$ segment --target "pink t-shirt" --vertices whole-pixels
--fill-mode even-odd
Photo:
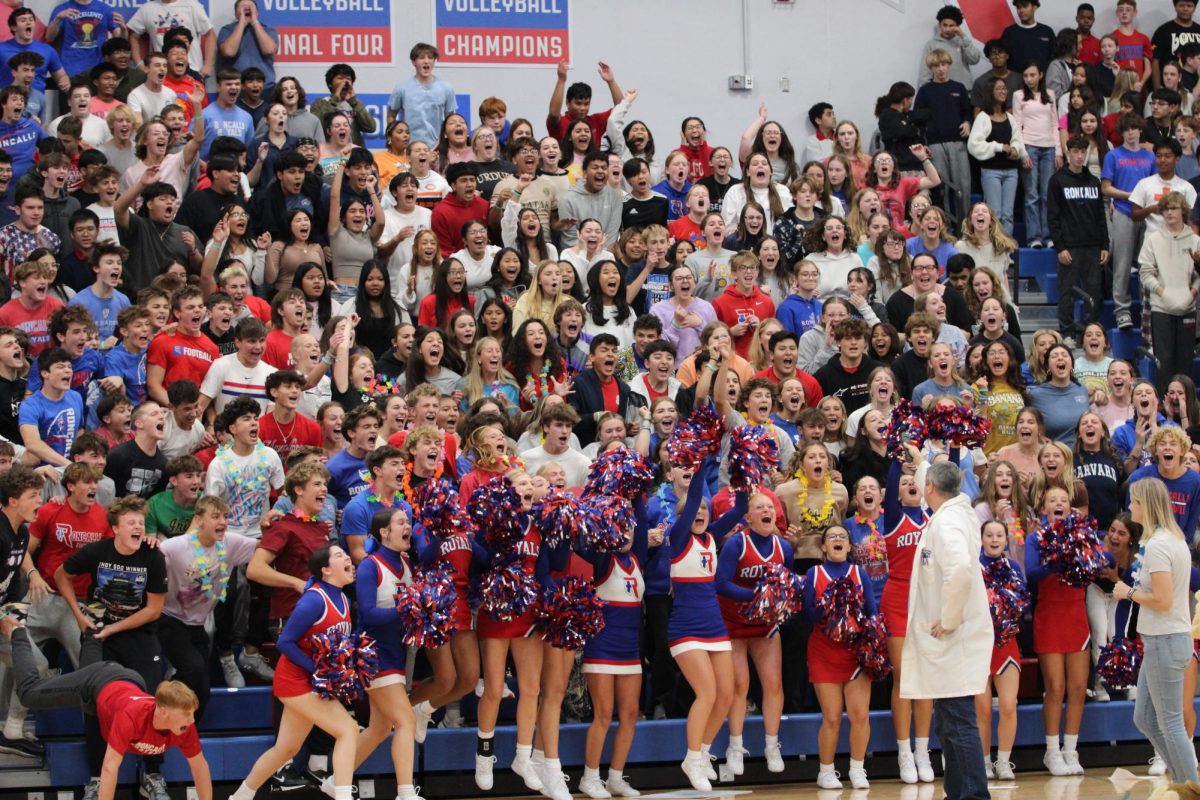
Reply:
[[[185,195],[188,183],[189,169],[184,160],[183,151],[166,155],[159,167],[158,180],[169,183],[174,186],[181,201]],[[122,193],[140,181],[148,167],[144,161],[138,160],[122,175],[119,184],[119,188]],[[136,200],[134,210],[140,209],[142,201],[140,197]]]

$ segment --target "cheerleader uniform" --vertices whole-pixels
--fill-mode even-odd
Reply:
[[[402,587],[411,584],[413,577],[412,567],[406,554],[379,545],[359,565],[356,571],[355,589],[358,602],[360,621],[364,631],[374,639],[379,657],[379,670],[368,690],[405,682],[407,648],[403,642],[399,615],[396,611],[395,593]]]
[[[994,645],[992,654],[990,674],[994,676],[999,676],[1011,666],[1021,672],[1020,661],[1020,650],[1015,635],[1001,645]],[[1009,562],[1018,578],[1023,584],[1024,580],[1020,567],[1016,562],[1003,556],[993,558],[981,553],[980,562],[987,587],[991,591],[988,568],[995,562],[1005,560]]]
[[[490,558],[487,552],[470,534],[455,534],[445,538],[432,535],[423,527],[419,527],[414,531],[413,540],[421,565],[426,568],[447,563],[450,567],[450,574],[456,593],[453,615],[456,619],[458,631],[471,631],[475,626],[469,597],[472,567],[486,568]]]
[[[547,585],[549,579],[548,562],[549,548],[542,548],[541,534],[532,523],[530,515],[524,512],[517,512],[521,515],[524,532],[522,537],[510,546],[509,553],[519,556],[519,564],[525,573],[534,577],[540,593],[540,587]],[[529,637],[535,632],[536,615],[532,605],[525,613],[506,622],[495,618],[489,613],[482,610],[477,619],[477,635],[482,639],[511,639]],[[498,556],[493,554],[492,561],[498,561]]]
[[[889,470],[887,486],[884,498],[884,538],[886,545],[888,577],[881,594],[880,605],[889,637],[906,637],[908,605],[914,557],[922,532],[928,523],[929,518],[923,507],[914,508],[901,506],[899,499],[899,487],[902,468],[900,460],[892,460]]]
[[[668,533],[671,559],[670,572],[674,600],[668,627],[669,650],[673,657],[692,650],[729,651],[731,646],[716,597],[715,578],[717,555],[716,541],[742,520],[748,506],[748,495],[739,492],[733,508],[714,523],[702,534],[692,534],[690,530],[702,499],[704,482],[694,478],[689,487],[686,504]]]
[[[332,631],[348,634],[352,631],[349,600],[339,588],[321,581],[315,581],[301,596],[277,640],[277,648],[281,655],[276,668],[272,687],[274,696],[281,698],[301,696],[311,692],[311,677],[315,669],[312,640],[317,635]]]
[[[1037,597],[1033,617],[1034,651],[1039,654],[1084,652],[1090,649],[1091,635],[1086,612],[1085,587],[1072,587],[1063,581],[1056,568],[1043,566],[1040,550],[1044,528],[1027,536],[1025,560],[1028,584],[1037,587]]]
[[[637,524],[632,545],[628,553],[599,553],[581,548],[581,556],[593,565],[593,581],[596,595],[604,604],[605,627],[584,646],[582,673],[625,675],[642,673],[640,653],[641,609],[645,588],[642,566],[646,559],[648,547],[648,527],[640,500],[636,508]]]
[[[833,641],[822,631],[822,618],[815,601],[833,581],[848,575],[851,581],[863,588],[865,610],[868,616],[874,615],[877,610],[873,595],[869,587],[869,581],[861,567],[848,561],[836,563],[827,561],[808,569],[805,590],[805,610],[814,627],[808,641],[807,656],[810,683],[845,683],[856,679],[861,671],[856,654],[847,646]]]
[[[745,529],[726,540],[719,555],[716,582],[720,609],[730,639],[767,638],[778,634],[778,625],[748,623],[739,605],[753,599],[755,586],[764,575],[768,564],[791,565],[793,558],[791,546],[775,535],[762,536]]]

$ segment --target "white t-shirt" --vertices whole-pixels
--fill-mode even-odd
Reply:
[[[1151,575],[1156,572],[1169,572],[1172,583],[1172,602],[1169,611],[1161,612],[1142,605],[1139,610],[1138,632],[1144,635],[1160,635],[1190,632],[1191,618],[1189,611],[1191,556],[1185,540],[1159,528],[1143,542],[1145,549],[1135,588],[1142,591],[1149,591],[1151,587]]]
[[[257,539],[261,538],[261,516],[269,509],[270,489],[280,490],[283,486],[285,478],[282,464],[276,450],[260,445],[248,456],[239,456],[230,448],[222,448],[208,468],[204,493],[224,499],[230,508],[228,532],[241,534]]]
[[[390,242],[404,227],[413,226],[413,233],[398,245],[388,262],[388,266],[394,296],[399,294],[397,285],[402,265],[410,263],[412,256],[412,245],[417,231],[431,228],[431,210],[417,205],[412,212],[403,213],[394,208],[385,209],[385,225],[379,242]]]
[[[111,132],[104,120],[92,113],[83,121],[82,140],[91,146],[96,147],[111,139]],[[54,119],[46,131],[51,135],[56,135],[59,123],[69,115],[64,114]]]
[[[203,422],[199,419],[195,420],[190,431],[179,428],[173,414],[168,412],[166,419],[164,440],[159,445],[160,451],[169,459],[193,454],[197,449],[206,432]]]
[[[128,98],[128,104],[132,110],[139,114],[143,122],[160,115],[162,110],[176,101],[177,95],[164,87],[158,92],[151,91],[145,83],[130,91]]]
[[[1129,197],[1129,201],[1143,208],[1154,205],[1169,191],[1175,191],[1183,194],[1189,210],[1195,205],[1197,198],[1196,190],[1189,182],[1176,175],[1169,182],[1163,181],[1159,175],[1155,174],[1140,180],[1135,186]],[[1163,226],[1163,216],[1155,212],[1146,218],[1146,235],[1155,232]],[[1185,221],[1190,218],[1190,214],[1185,213]]]
[[[113,207],[104,208],[97,203],[93,203],[86,208],[96,214],[100,222],[97,242],[110,242],[114,244],[120,244],[117,224],[115,218],[115,211]]]
[[[304,391],[301,396],[298,407],[298,412],[311,419],[316,420],[318,410],[325,403],[332,399],[332,381],[328,375],[323,375],[316,387]]]
[[[269,401],[265,388],[265,382],[268,376],[275,372],[276,368],[262,361],[253,367],[247,367],[241,363],[236,352],[217,358],[207,372],[200,388],[201,394],[212,399],[216,413],[220,413],[228,402],[242,396],[250,397],[258,402],[262,413],[266,413]]]
[[[466,274],[466,286],[469,292],[474,292],[481,288],[491,277],[491,269],[493,260],[501,248],[490,244],[486,246],[484,255],[481,260],[476,261],[465,247],[454,253],[450,256],[463,264]]]
[[[591,460],[578,451],[568,448],[564,453],[557,455],[549,454],[542,445],[530,450],[520,453],[520,457],[525,461],[527,473],[534,476],[540,468],[547,464],[556,463],[563,467],[566,473],[567,486],[572,487],[585,485],[591,466]]]
[[[191,31],[193,35],[188,57],[190,68],[198,72],[204,65],[200,42],[202,37],[214,28],[201,6],[194,0],[175,0],[166,4],[160,0],[150,0],[139,8],[128,22],[128,28],[131,33],[139,36],[143,34],[149,36],[151,52],[162,51],[164,33],[175,27],[185,27]]]

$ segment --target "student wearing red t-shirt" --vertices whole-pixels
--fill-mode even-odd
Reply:
[[[174,334],[159,333],[150,343],[147,356],[147,389],[150,398],[166,407],[170,406],[166,387],[177,380],[186,379],[200,386],[213,362],[220,356],[217,346],[200,331],[206,311],[203,292],[198,286],[184,286],[175,292],[171,300],[172,312],[179,325]]]
[[[703,241],[704,237],[703,225],[704,219],[710,209],[710,198],[708,188],[699,184],[693,184],[687,194],[685,204],[686,214],[670,222],[667,227],[672,239],[676,241],[687,240],[695,244]]]
[[[1110,34],[1117,43],[1118,49],[1116,60],[1121,67],[1136,71],[1140,80],[1144,81],[1151,76],[1153,51],[1151,39],[1136,28],[1135,21],[1137,14],[1136,4],[1127,0],[1119,0],[1116,7],[1117,28]]]
[[[297,409],[306,381],[300,373],[293,370],[280,370],[268,376],[265,383],[265,392],[274,405],[272,411],[262,416],[259,422],[259,440],[278,453],[282,461],[286,462],[289,454],[297,448],[307,446],[319,448],[323,445],[322,431],[316,422],[298,413]]]
[[[758,285],[760,267],[758,258],[748,251],[732,257],[730,263],[735,281],[711,302],[718,320],[729,326],[733,337],[735,350],[741,358],[749,358],[749,350],[760,323],[775,316],[775,304]]]
[[[912,154],[921,160],[925,175],[921,177],[901,177],[898,172],[896,156],[886,151],[882,151],[874,156],[871,169],[867,173],[868,188],[873,188],[879,196],[882,211],[890,217],[893,227],[898,229],[904,226],[906,209],[910,199],[919,192],[934,188],[941,184],[941,179],[929,156],[928,151],[924,145],[916,144],[910,147]]]
[[[466,268],[458,258],[447,257],[437,266],[434,274],[433,291],[420,302],[418,310],[418,325],[436,328],[460,309],[474,310],[474,298],[467,290],[467,277]]]
[[[304,319],[307,309],[307,301],[301,289],[292,287],[277,292],[271,304],[271,318],[272,328],[267,335],[262,361],[279,369],[294,369],[296,365],[291,354],[292,341],[303,332]]]
[[[17,297],[0,306],[0,326],[16,328],[26,333],[30,341],[29,354],[32,359],[51,346],[50,319],[53,313],[64,305],[61,301],[47,293],[51,278],[51,268],[38,262],[26,262],[19,265],[14,272],[14,282],[19,293]]]
[[[579,81],[566,87],[566,81],[570,66],[565,60],[557,64],[557,79],[549,104],[547,123],[548,132],[557,140],[563,139],[571,122],[577,119],[586,119],[591,130],[592,142],[598,147],[605,137],[608,120],[612,110],[589,114],[592,98],[592,88],[587,84]],[[599,74],[609,89],[612,102],[615,106],[623,100],[624,94],[614,77],[611,68],[605,62],[598,62]],[[564,89],[567,108],[563,114]]]
[[[0,619],[0,635],[10,638],[17,693],[23,705],[35,710],[79,707],[85,715],[85,727],[97,733],[87,741],[87,755],[92,777],[90,788],[99,800],[113,800],[117,786],[119,769],[127,754],[159,758],[168,748],[178,747],[186,758],[199,800],[212,800],[211,772],[202,752],[194,718],[199,703],[195,693],[180,681],[160,681],[153,695],[147,694],[142,678],[137,672],[112,661],[101,660],[102,642],[97,638],[87,638],[82,651],[81,668],[65,674],[41,678],[31,635],[12,615]]]

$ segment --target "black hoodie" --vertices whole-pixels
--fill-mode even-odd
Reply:
[[[1090,247],[1109,248],[1109,241],[1104,204],[1100,188],[1100,181],[1085,168],[1078,173],[1073,172],[1068,165],[1050,177],[1047,207],[1047,213],[1051,238],[1059,249],[1074,247]]]

